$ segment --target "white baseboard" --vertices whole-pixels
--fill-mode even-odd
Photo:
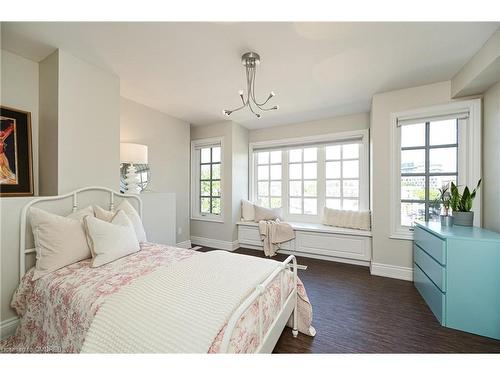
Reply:
[[[191,241],[189,240],[185,240],[187,241],[180,242],[175,245],[177,247],[183,248],[187,248],[187,249],[191,248]]]
[[[203,237],[191,236],[191,243],[194,244],[202,246],[210,247],[224,250],[233,251],[239,248],[239,244],[238,240],[232,242],[213,239]]]
[[[13,317],[0,322],[0,340],[2,340],[6,338],[15,334],[16,329],[19,322],[19,320],[17,317]]]
[[[380,276],[398,279],[409,281],[413,281],[413,268],[397,266],[386,264],[376,263],[372,262],[370,270],[372,275]]]

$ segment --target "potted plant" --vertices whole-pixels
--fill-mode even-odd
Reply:
[[[444,214],[440,215],[441,225],[444,226],[452,226],[453,224],[453,216],[449,216],[449,212],[451,200],[451,195],[449,190],[450,188],[448,184],[444,184],[439,190],[439,196],[436,201],[441,204],[443,208]]]
[[[477,189],[479,189],[481,182],[481,178],[475,188],[471,193],[469,188],[466,185],[461,194],[456,186],[452,181],[450,189],[451,196],[450,201],[450,205],[453,211],[454,223],[455,225],[468,226],[473,226],[474,213],[472,210],[471,212],[473,201],[476,195]]]

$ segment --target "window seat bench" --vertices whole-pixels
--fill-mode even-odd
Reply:
[[[293,228],[295,232],[296,238],[282,244],[279,253],[292,254],[299,256],[329,260],[360,265],[369,266],[371,259],[371,235],[371,231],[360,230],[328,226],[323,224],[309,223],[288,222]],[[238,240],[241,247],[259,250],[263,249],[258,229],[258,223],[253,222],[237,221],[238,231]]]

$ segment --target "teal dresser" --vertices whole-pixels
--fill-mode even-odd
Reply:
[[[441,227],[440,223],[428,222],[416,222],[414,237],[414,284],[436,317],[443,326],[497,339],[500,339],[500,234],[480,228],[455,226],[449,227]]]

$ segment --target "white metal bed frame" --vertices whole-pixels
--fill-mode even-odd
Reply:
[[[220,348],[220,353],[226,353],[229,351],[230,341],[233,335],[235,329],[241,317],[247,310],[251,306],[257,301],[259,309],[258,329],[259,337],[259,344],[255,353],[271,353],[283,330],[291,315],[293,314],[293,324],[292,333],[295,338],[298,334],[297,289],[297,262],[294,255],[290,255],[285,261],[279,263],[276,269],[260,284],[255,289],[243,302],[230,318],[226,327],[225,333]],[[20,281],[26,272],[26,255],[36,252],[35,248],[26,248],[26,228],[29,208],[36,204],[41,202],[62,200],[72,197],[72,212],[78,211],[78,194],[88,191],[101,191],[109,194],[109,209],[114,211],[115,201],[115,196],[125,199],[131,199],[136,200],[139,214],[142,219],[142,201],[138,195],[123,194],[108,188],[102,187],[92,186],[79,189],[67,194],[59,196],[42,197],[31,201],[24,207],[21,213],[20,242]],[[280,286],[280,310],[269,328],[267,332],[263,332],[263,311],[262,307],[263,299],[263,295],[267,288],[279,274]],[[293,288],[289,295],[285,298],[284,271],[289,268],[293,273]]]

